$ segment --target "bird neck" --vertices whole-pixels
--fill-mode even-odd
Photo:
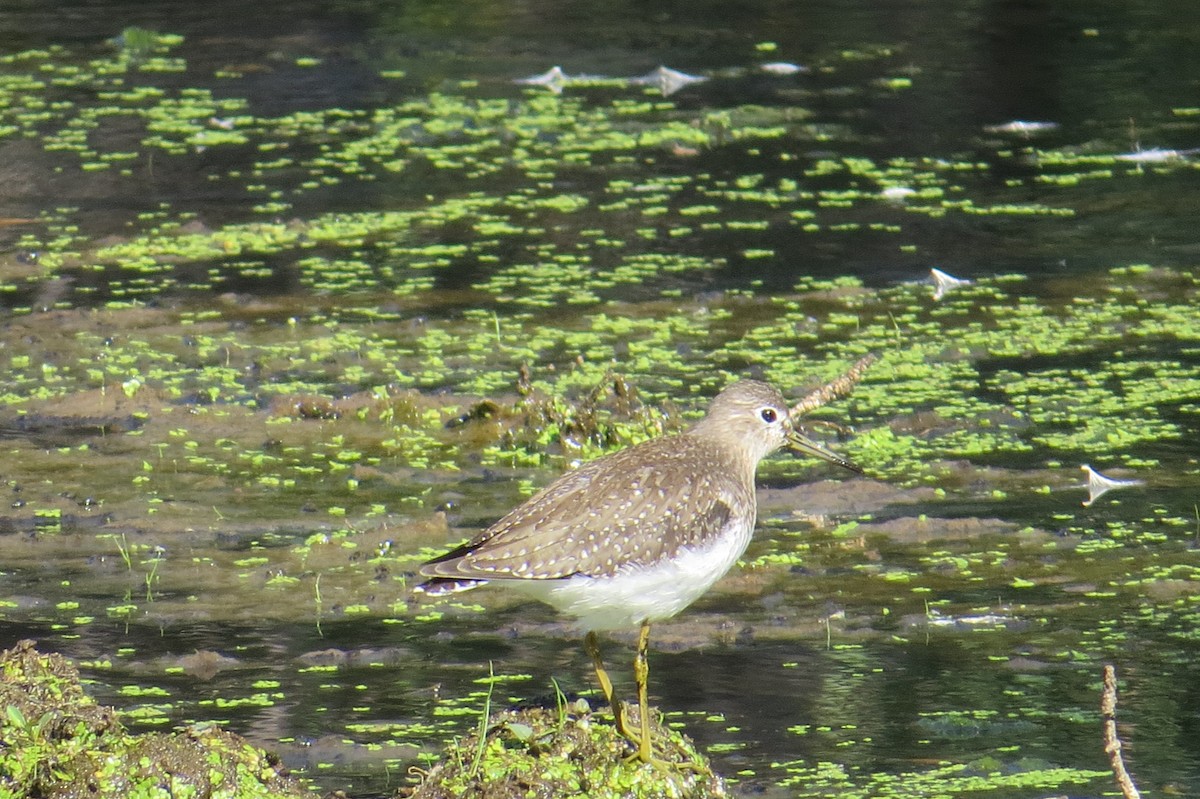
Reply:
[[[683,434],[703,442],[714,451],[725,468],[752,485],[757,467],[762,456],[751,448],[749,440],[730,435],[728,430],[716,428],[705,425],[706,419],[700,421]]]

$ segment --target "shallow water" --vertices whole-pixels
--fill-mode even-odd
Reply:
[[[816,4],[752,4],[730,25],[723,4],[645,14],[633,6],[522,5],[519,11],[430,4],[407,13],[358,4],[32,4],[0,11],[0,282],[7,378],[0,420],[9,508],[0,519],[4,633],[78,658],[96,694],[149,728],[214,719],[283,754],[325,788],[383,795],[475,721],[490,661],[513,700],[590,689],[590,666],[571,628],[548,609],[491,591],[432,606],[410,595],[416,564],[493,520],[573,462],[681,426],[734,376],[765,377],[796,399],[870,350],[881,356],[854,394],[814,413],[812,432],[868,468],[862,479],[780,455],[760,468],[760,532],[740,567],[684,615],[654,628],[654,698],[750,793],[826,796],[984,792],[990,796],[1096,795],[1111,790],[1097,715],[1101,664],[1117,664],[1128,763],[1147,792],[1200,793],[1195,717],[1200,371],[1193,196],[1200,110],[1194,107],[1190,7],[1155,4]],[[709,79],[668,96],[622,81],[663,64]],[[593,78],[560,94],[511,82],[554,66]],[[1082,465],[1145,484],[1087,500]],[[614,635],[607,653],[628,691],[632,635]],[[184,39],[108,43],[131,24]],[[928,269],[974,280],[935,300]],[[808,71],[780,77],[757,67],[792,60]],[[1014,120],[1055,122],[1049,131],[993,128]]]

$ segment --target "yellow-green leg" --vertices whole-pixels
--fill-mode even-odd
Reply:
[[[592,659],[596,675],[602,691],[611,708],[614,718],[614,724],[618,733],[629,740],[634,741],[633,737],[628,729],[623,706],[620,700],[616,697],[612,683],[603,665],[597,636],[593,631],[589,631],[586,635],[584,640],[585,648]]]
[[[598,638],[593,632],[588,632],[584,639],[585,647],[591,658],[602,690],[613,711],[615,728],[619,734],[633,744],[637,751],[630,758],[662,768],[673,768],[708,773],[708,767],[701,763],[671,763],[653,758],[648,689],[649,676],[648,659],[650,624],[647,619],[641,623],[634,665],[634,670],[639,706],[639,733],[635,734],[630,727],[625,705],[617,698],[612,684],[603,665],[600,652]]]
[[[711,773],[707,765],[700,763],[674,763],[654,758],[651,734],[650,709],[648,695],[649,669],[648,664],[648,654],[650,631],[650,621],[644,620],[641,624],[634,667],[639,706],[640,737],[636,738],[626,735],[638,749],[636,756],[642,763],[649,763],[661,768],[670,768],[705,773]]]
[[[638,746],[638,758],[643,762],[652,762],[652,753],[648,693],[648,683],[649,673],[647,656],[648,652],[650,625],[649,620],[644,620],[640,628],[637,651],[634,666],[634,671],[639,703],[640,741],[636,742]]]

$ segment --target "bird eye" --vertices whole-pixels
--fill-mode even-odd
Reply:
[[[777,413],[773,408],[764,408],[760,411],[760,415],[764,422],[771,424],[777,420]]]

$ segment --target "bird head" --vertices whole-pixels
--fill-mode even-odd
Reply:
[[[807,437],[798,430],[782,394],[770,384],[753,380],[743,380],[730,385],[714,398],[705,417],[694,429],[698,432],[730,437],[750,455],[754,462],[785,446],[801,453],[821,459],[861,474],[862,469],[849,460],[835,453]]]

